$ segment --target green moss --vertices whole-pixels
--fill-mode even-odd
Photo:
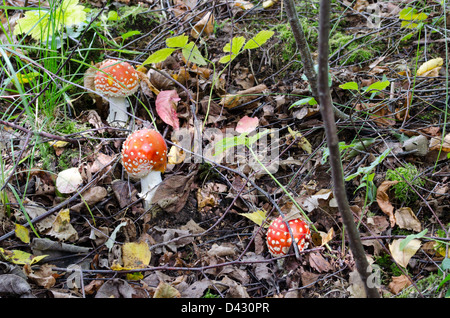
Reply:
[[[73,159],[78,157],[79,155],[79,151],[71,149],[67,149],[59,156],[58,161],[58,168],[61,170],[65,170],[73,167],[72,160]]]
[[[417,200],[418,196],[411,187],[423,187],[426,181],[419,177],[419,170],[414,165],[410,163],[406,163],[403,167],[399,167],[394,170],[390,169],[386,172],[386,179],[392,181],[399,181],[398,183],[392,186],[392,188],[394,191],[396,199],[407,204],[413,202]]]
[[[276,32],[279,42],[275,47],[276,51],[280,52],[282,60],[286,62],[292,59],[297,50],[297,45],[290,27],[289,23],[280,24],[271,29]],[[317,44],[318,38],[318,23],[315,21],[311,22],[308,18],[299,18],[307,41],[309,45],[311,50],[314,51]]]
[[[378,256],[374,256],[375,264],[376,264],[381,267],[380,268],[382,272],[382,276],[381,279],[383,284],[387,284],[390,277],[394,276],[398,276],[403,274],[402,270],[393,262],[389,254],[385,254]]]
[[[340,32],[336,32],[331,35],[329,42],[330,48],[330,52],[335,52],[343,48],[339,55],[342,56],[342,64],[345,65],[364,62],[371,59],[383,49],[383,43],[373,42],[374,38],[368,37],[362,38],[358,40],[354,40],[354,36],[350,35]],[[349,44],[347,43],[352,42]]]

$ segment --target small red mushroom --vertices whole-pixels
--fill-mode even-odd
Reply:
[[[109,115],[107,119],[108,123],[114,126],[124,127],[128,120],[127,108],[128,104],[126,97],[136,92],[139,86],[139,76],[137,72],[129,63],[111,59],[107,59],[100,64],[99,71],[96,72],[94,80],[95,91],[100,93],[109,101],[110,105]]]
[[[274,257],[278,256],[282,256],[287,254],[292,243],[292,238],[290,234],[286,224],[283,220],[282,216],[278,216],[271,224],[268,229],[267,236],[267,244],[269,251]],[[299,218],[291,220],[288,222],[293,234],[295,241],[297,244],[299,251],[301,251],[307,248],[309,244],[310,236],[310,230],[308,224]]]
[[[129,176],[133,179],[141,179],[141,191],[140,196],[144,198],[144,207],[147,209],[150,205],[153,197],[156,191],[157,186],[162,182],[161,174],[165,171],[167,164],[167,145],[162,135],[154,129],[143,129],[133,132],[124,142],[122,149],[122,163]]]

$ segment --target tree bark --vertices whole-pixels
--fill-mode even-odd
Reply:
[[[372,284],[367,284],[370,278],[371,272],[360,238],[347,198],[339,147],[339,142],[333,110],[333,105],[328,80],[329,69],[328,65],[329,47],[330,17],[330,0],[321,0],[319,18],[319,61],[317,89],[318,89],[319,102],[326,135],[327,143],[329,150],[329,156],[332,173],[333,186],[333,190],[348,238],[350,248],[354,257],[356,268],[364,285],[367,297],[372,298],[376,298],[380,297],[377,288]]]

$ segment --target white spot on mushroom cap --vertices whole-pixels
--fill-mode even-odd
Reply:
[[[95,90],[103,93],[106,95],[117,97],[124,97],[133,94],[138,89],[139,85],[137,72],[129,63],[111,59],[107,59],[101,64],[99,68],[102,71],[97,71],[94,81]],[[124,74],[128,74],[132,76],[125,77]],[[116,74],[120,74],[117,77]]]

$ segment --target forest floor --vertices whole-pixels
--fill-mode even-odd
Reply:
[[[266,8],[258,1],[148,1],[120,0],[105,7],[104,0],[79,1],[95,20],[51,50],[29,37],[21,38],[20,53],[2,53],[2,91],[0,103],[2,130],[0,248],[0,296],[13,297],[116,297],[331,298],[365,297],[333,196],[324,129],[318,105],[314,103],[281,0]],[[357,1],[333,1],[330,40],[330,82],[333,102],[347,117],[336,118],[348,197],[372,271],[371,281],[383,297],[448,297],[450,223],[448,106],[448,12],[436,1]],[[123,140],[135,129],[155,126],[165,137],[171,156],[154,206],[147,212],[139,195],[140,183],[128,178],[120,158]],[[83,77],[88,67],[106,58],[119,58],[131,63],[149,78],[130,99],[130,125],[124,129],[112,128],[106,120],[109,104],[86,91]],[[265,243],[268,224],[280,214],[300,214],[310,222],[311,241],[305,250],[274,259]],[[181,50],[175,50],[164,62],[142,65],[153,52],[166,48],[166,39],[184,34],[195,43],[207,64],[199,66],[186,61]],[[319,1],[295,1],[313,58],[317,56]],[[248,41],[261,31],[275,32],[261,47],[241,51],[230,64],[219,62],[230,39],[241,37]],[[227,149],[217,153],[216,143],[224,136],[239,136],[243,129],[255,130],[258,161],[238,137],[228,139]],[[178,98],[164,105],[165,114],[156,109],[157,92],[175,90]],[[41,75],[30,80],[12,81],[10,65],[19,74],[34,71]],[[22,16],[20,10],[9,9],[4,24]],[[62,185],[56,180],[66,171],[72,180]],[[214,20],[201,25],[202,18],[209,15]],[[3,50],[13,47],[4,40]],[[36,80],[39,87],[29,87]],[[44,75],[54,79],[40,80]]]

